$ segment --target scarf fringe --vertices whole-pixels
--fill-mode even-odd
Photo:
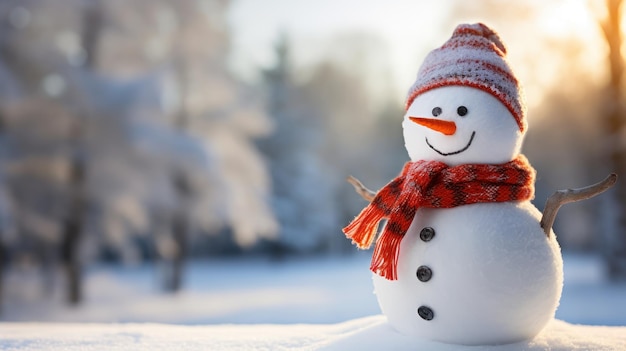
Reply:
[[[389,280],[397,280],[397,264],[400,251],[400,244],[404,235],[395,234],[387,230],[384,229],[378,240],[373,255],[370,267],[371,271]]]
[[[382,220],[384,215],[380,210],[373,206],[369,205],[361,211],[361,213],[347,226],[342,229],[347,238],[351,239],[353,244],[354,244],[360,249],[368,249],[372,244],[377,233],[380,220]]]

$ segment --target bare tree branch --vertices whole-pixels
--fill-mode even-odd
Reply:
[[[348,176],[347,181],[351,184],[352,184],[355,190],[361,197],[371,203],[376,195],[376,192],[373,191],[365,187],[359,180],[352,176]]]
[[[540,224],[544,231],[545,235],[549,238],[552,227],[559,209],[564,204],[584,200],[595,196],[605,191],[614,185],[617,179],[617,175],[615,173],[611,173],[607,178],[600,182],[583,188],[560,190],[557,191],[547,199],[543,212]]]

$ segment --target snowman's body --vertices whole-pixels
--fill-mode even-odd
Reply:
[[[398,265],[398,280],[389,280],[374,274],[374,287],[381,308],[392,326],[404,334],[450,343],[469,344],[496,344],[513,342],[534,337],[554,315],[560,296],[562,284],[562,261],[559,247],[553,234],[547,239],[539,225],[540,213],[533,205],[526,201],[519,202],[473,204],[447,209],[420,209],[401,243]]]
[[[561,253],[554,234],[547,238],[540,225],[541,214],[528,200],[491,203],[478,203],[443,209],[420,208],[401,242],[397,266],[397,280],[389,280],[376,274],[373,275],[375,291],[379,303],[390,324],[401,333],[431,340],[469,345],[510,343],[534,337],[553,318],[560,298],[563,282]],[[511,161],[519,155],[524,134],[508,109],[492,95],[482,90],[463,86],[447,86],[427,91],[417,96],[408,109],[403,124],[405,146],[412,161],[423,160],[441,161],[451,166],[467,164],[501,164]],[[448,128],[454,123],[454,130]]]

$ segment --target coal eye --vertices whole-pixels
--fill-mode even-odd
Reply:
[[[439,116],[442,112],[442,109],[439,107],[434,107],[432,111],[432,115],[435,117]]]
[[[460,116],[464,116],[468,113],[468,109],[464,106],[459,106],[457,109],[457,114]]]

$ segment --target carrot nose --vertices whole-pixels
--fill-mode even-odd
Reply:
[[[424,126],[444,134],[445,135],[453,135],[456,130],[456,125],[454,122],[450,121],[429,118],[415,117],[409,117],[410,120],[416,123]]]

